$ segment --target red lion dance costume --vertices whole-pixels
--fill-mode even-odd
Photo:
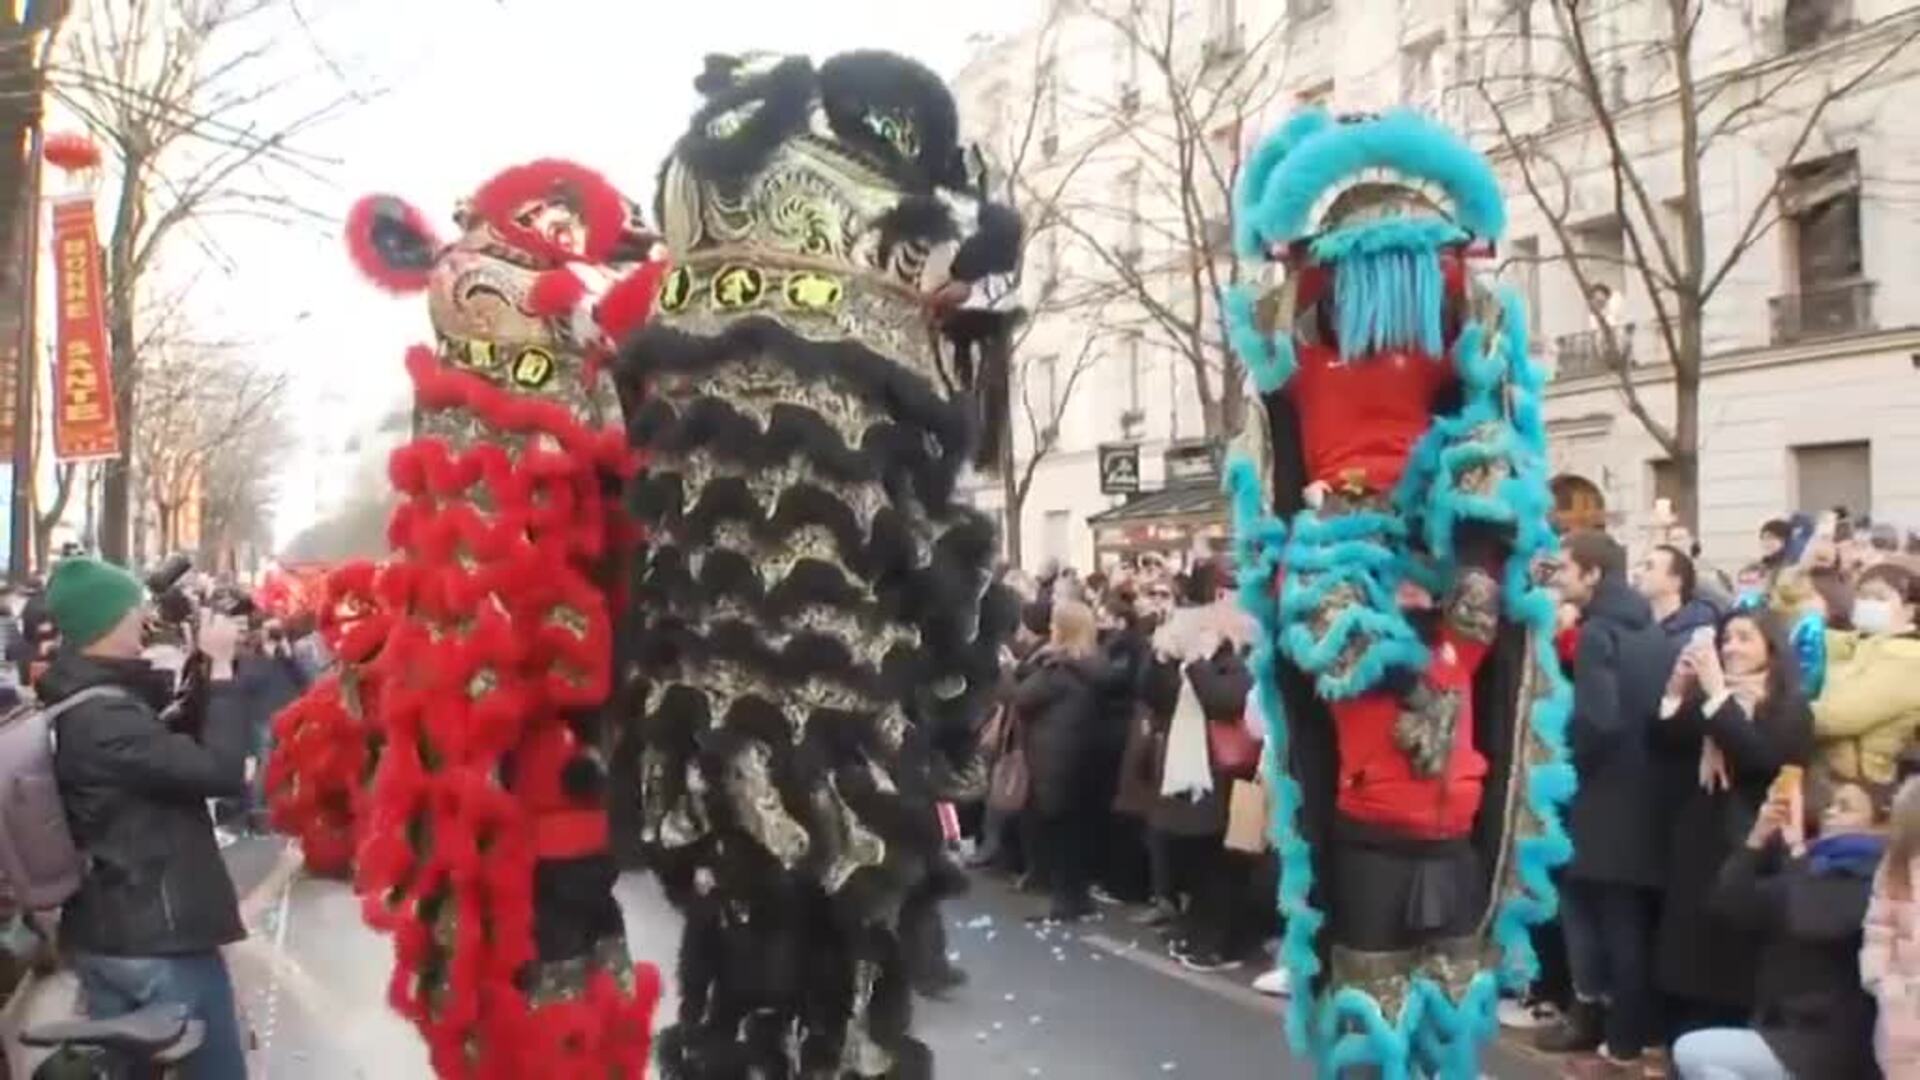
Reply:
[[[289,823],[322,868],[349,847],[367,921],[395,938],[391,1003],[420,1028],[442,1078],[644,1076],[658,973],[629,961],[609,845],[604,744],[615,680],[614,612],[621,602],[619,555],[633,544],[617,500],[635,464],[599,367],[619,336],[645,319],[662,270],[630,204],[602,178],[572,163],[544,161],[505,171],[483,185],[456,217],[462,236],[442,245],[415,209],[387,195],[364,198],[348,216],[348,242],[357,267],[390,292],[426,292],[438,347],[415,346],[406,356],[415,396],[414,439],[392,455],[390,473],[401,502],[390,523],[391,562],[336,573],[328,604],[343,673],[295,706],[276,761],[278,820],[298,819],[302,801],[321,812]]]

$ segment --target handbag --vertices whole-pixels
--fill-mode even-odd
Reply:
[[[1242,780],[1251,779],[1257,772],[1261,751],[1261,744],[1253,738],[1239,718],[1220,722],[1207,722],[1208,751],[1213,769],[1220,774]]]
[[[1231,789],[1224,845],[1225,849],[1252,854],[1260,854],[1267,850],[1269,809],[1267,790],[1263,784],[1246,780],[1235,780]]]
[[[1030,793],[1031,777],[1024,751],[1017,738],[1018,724],[1010,708],[1001,714],[1003,722],[998,733],[999,753],[991,771],[986,801],[989,808],[1004,813],[1018,813],[1025,810]]]

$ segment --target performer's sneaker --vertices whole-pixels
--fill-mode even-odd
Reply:
[[[1286,968],[1276,966],[1255,978],[1251,985],[1255,991],[1264,995],[1276,997],[1290,996],[1292,991],[1291,974]]]
[[[1109,906],[1118,906],[1124,904],[1122,900],[1100,885],[1093,885],[1090,890],[1090,894],[1095,901],[1102,905]]]

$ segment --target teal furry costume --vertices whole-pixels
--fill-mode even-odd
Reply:
[[[1564,742],[1571,697],[1551,648],[1556,608],[1536,570],[1554,548],[1538,372],[1528,360],[1525,315],[1516,296],[1480,282],[1469,264],[1497,244],[1506,222],[1499,188],[1485,160],[1451,133],[1412,113],[1340,118],[1318,109],[1298,114],[1256,149],[1235,197],[1238,254],[1281,264],[1286,276],[1271,290],[1237,287],[1222,299],[1231,341],[1253,374],[1261,404],[1228,471],[1243,603],[1263,627],[1254,662],[1273,747],[1274,839],[1282,861],[1283,962],[1295,977],[1288,1038],[1327,1077],[1370,1063],[1385,1077],[1476,1078],[1481,1048],[1495,1033],[1499,989],[1527,984],[1537,969],[1528,932],[1557,906],[1549,873],[1572,853],[1559,816],[1575,785]]]

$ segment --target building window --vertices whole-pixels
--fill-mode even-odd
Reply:
[[[1059,93],[1058,66],[1056,58],[1048,56],[1041,65],[1037,80],[1040,93],[1044,96],[1042,104],[1042,132],[1040,148],[1043,159],[1050,159],[1057,153],[1059,146]]]
[[[1143,252],[1144,240],[1144,225],[1142,213],[1142,170],[1136,163],[1123,171],[1120,182],[1120,200],[1125,213],[1125,231],[1122,243],[1123,257],[1137,265]]]
[[[1617,219],[1609,217],[1575,227],[1571,230],[1577,249],[1574,256],[1582,263],[1580,268],[1589,286],[1606,286],[1611,298],[1624,296],[1626,282],[1627,248],[1624,230]]]
[[[1811,48],[1849,28],[1854,20],[1851,0],[1785,0],[1781,23],[1785,50],[1791,52]]]
[[[1238,11],[1238,0],[1210,0],[1208,7],[1208,28],[1207,37],[1203,45],[1203,63],[1210,65],[1240,56],[1244,50],[1244,45]]]
[[[1071,510],[1047,510],[1043,520],[1044,561],[1061,566],[1071,565],[1070,551]]]
[[[1512,242],[1504,276],[1506,281],[1520,291],[1526,305],[1530,344],[1536,347],[1542,338],[1540,241],[1534,237],[1523,237]]]
[[[1871,283],[1864,278],[1859,165],[1857,155],[1852,151],[1788,167],[1782,177],[1779,192],[1793,291],[1773,301],[1773,328],[1776,344],[1871,329]]]
[[[1041,397],[1045,409],[1044,417],[1048,425],[1053,425],[1060,411],[1059,359],[1057,355],[1048,355],[1040,358],[1037,363]]]
[[[1681,484],[1680,474],[1677,465],[1671,460],[1662,459],[1649,462],[1651,499],[1649,503],[1650,508],[1656,508],[1663,502],[1670,507],[1678,504]]]
[[[1441,38],[1436,35],[1402,47],[1400,60],[1402,99],[1409,106],[1431,112],[1437,111],[1439,86],[1438,61]]]
[[[1872,511],[1871,444],[1865,441],[1798,446],[1791,448],[1798,509],[1811,514],[1844,505],[1854,517],[1870,515]]]
[[[1145,416],[1143,406],[1145,373],[1141,331],[1134,329],[1126,332],[1124,340],[1125,360],[1128,374],[1128,425],[1135,424]]]

